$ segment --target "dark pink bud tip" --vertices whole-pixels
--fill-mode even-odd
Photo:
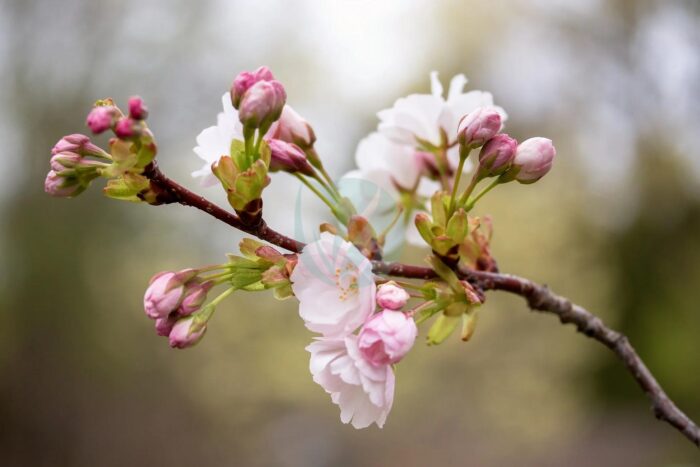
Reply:
[[[137,120],[145,120],[148,115],[148,110],[143,101],[139,96],[132,96],[128,101],[129,115],[132,119]]]
[[[87,125],[93,133],[98,134],[110,129],[114,123],[117,115],[117,110],[112,106],[98,106],[91,110],[87,117]]]

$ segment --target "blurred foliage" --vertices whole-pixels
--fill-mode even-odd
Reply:
[[[292,301],[278,302],[263,294],[237,294],[220,308],[204,341],[192,350],[174,351],[154,333],[140,306],[147,278],[159,270],[216,262],[235,249],[240,235],[193,210],[116,203],[93,189],[73,201],[48,198],[42,191],[51,145],[64,134],[79,131],[91,102],[108,94],[121,101],[140,92],[152,110],[151,125],[160,143],[161,167],[189,186],[188,172],[200,166],[191,151],[197,132],[213,123],[221,96],[237,71],[267,63],[288,86],[291,103],[315,124],[320,147],[335,175],[350,167],[356,142],[377,124],[373,113],[408,92],[428,92],[427,71],[467,72],[476,88],[490,89],[510,114],[507,130],[520,139],[539,134],[555,139],[560,155],[553,172],[534,187],[506,186],[489,196],[478,210],[494,214],[494,252],[503,270],[544,282],[595,312],[628,335],[671,396],[695,419],[700,418],[697,303],[700,266],[697,151],[698,91],[698,7],[695,1],[510,1],[504,2],[335,0],[292,2],[84,1],[12,0],[0,4],[0,104],[11,111],[0,116],[1,159],[0,186],[0,318],[0,457],[7,466],[240,465],[322,466],[525,465],[692,465],[698,454],[680,435],[652,418],[643,395],[609,352],[550,317],[532,314],[518,298],[491,294],[474,337],[467,345],[453,340],[433,349],[419,345],[399,367],[395,408],[384,430],[356,431],[339,423],[337,409],[309,376],[306,346],[312,336],[303,329]],[[265,201],[270,223],[292,234],[294,220],[276,199],[298,193],[295,182],[277,176]],[[668,45],[669,67],[644,68],[663,59],[649,44]],[[424,252],[409,250],[403,259],[421,263]],[[681,52],[674,31],[687,40],[685,56]]]

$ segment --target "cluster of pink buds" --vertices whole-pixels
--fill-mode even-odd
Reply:
[[[480,180],[489,177],[499,177],[499,183],[515,180],[525,184],[532,183],[543,177],[551,168],[556,151],[550,139],[538,137],[528,139],[519,145],[515,139],[504,133],[499,133],[502,126],[501,116],[495,108],[481,107],[464,116],[460,123],[458,133],[458,139],[463,157],[467,157],[470,151],[476,148],[481,147],[478,159],[478,167],[475,177]]]
[[[94,134],[99,134],[111,129],[119,139],[128,139],[140,136],[145,128],[143,121],[147,118],[148,112],[147,108],[140,97],[134,96],[129,99],[128,104],[129,112],[128,116],[124,116],[120,110],[109,100],[104,101],[103,105],[99,105],[93,108],[87,117],[86,124]]]
[[[91,142],[89,137],[81,134],[72,134],[64,137],[56,143],[52,150],[52,156],[50,160],[51,169],[47,175],[45,182],[45,191],[52,196],[63,197],[73,197],[83,192],[94,179],[100,176],[103,169],[109,165],[102,161],[110,161],[111,157],[103,150]]]
[[[176,272],[169,271],[158,273],[152,278],[144,296],[144,309],[148,317],[156,321],[155,327],[158,335],[169,337],[170,346],[176,348],[183,348],[191,346],[199,342],[206,330],[206,322],[201,326],[194,326],[198,323],[190,316],[199,311],[206,299],[210,289],[214,286],[214,282],[202,280],[198,275],[200,271],[193,269],[186,269]]]
[[[235,79],[231,89],[231,98],[233,106],[239,111],[239,118],[245,128],[260,129],[264,134],[274,121],[280,118],[283,109],[286,101],[286,93],[282,84],[275,79],[271,71],[266,67],[260,67],[256,71],[240,73]]]

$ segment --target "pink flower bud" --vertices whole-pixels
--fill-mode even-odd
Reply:
[[[259,81],[251,86],[245,93],[241,100],[239,110],[239,120],[246,126],[256,128],[260,128],[270,124],[279,118],[286,101],[286,93],[281,83],[274,80],[272,81]]]
[[[173,313],[165,317],[156,319],[155,323],[155,327],[157,335],[165,337],[169,335],[178,319],[177,314]]]
[[[284,105],[280,118],[277,122],[273,134],[273,138],[298,145],[301,149],[311,148],[315,142],[316,138],[313,130],[309,123],[288,105]]]
[[[383,310],[370,318],[359,332],[358,347],[363,357],[373,365],[378,366],[396,363],[402,359],[413,346],[417,333],[417,328],[413,318],[401,312],[388,310]]]
[[[71,152],[62,152],[58,153],[51,157],[50,162],[51,170],[59,173],[64,171],[67,169],[72,169],[78,166],[83,162],[83,158],[79,154]]]
[[[517,170],[515,177],[520,183],[527,184],[533,183],[545,175],[551,168],[556,152],[551,140],[543,137],[535,137],[522,142],[518,147],[513,161],[513,165]]]
[[[97,106],[91,110],[87,117],[87,125],[93,133],[98,134],[103,132],[109,129],[113,126],[118,115],[118,110],[112,106]]]
[[[85,188],[80,182],[78,178],[74,176],[59,175],[56,171],[50,170],[45,180],[45,192],[51,196],[68,198],[79,195]]]
[[[488,177],[492,177],[500,175],[509,169],[514,159],[518,144],[516,140],[506,134],[498,134],[485,143],[479,154],[479,165],[478,172],[480,176]]]
[[[398,286],[394,281],[390,281],[379,286],[376,295],[376,300],[379,307],[390,310],[399,310],[404,307],[410,298],[410,296],[406,290]]]
[[[300,173],[309,176],[314,176],[314,170],[308,162],[305,154],[299,147],[294,144],[275,139],[268,140],[268,145],[271,151],[270,171],[284,171],[292,173]]]
[[[51,154],[56,155],[60,153],[74,153],[83,156],[94,156],[103,157],[108,156],[106,152],[91,142],[88,136],[81,134],[72,134],[63,137],[56,143],[52,149]]]
[[[494,107],[479,107],[462,118],[458,127],[458,140],[460,145],[468,149],[472,149],[481,146],[487,141],[495,136],[500,130],[502,126],[502,117]]]
[[[177,310],[184,298],[185,284],[196,276],[196,271],[191,269],[186,269],[179,272],[162,272],[157,274],[152,278],[144,296],[144,310],[149,317],[155,319],[167,317],[171,313]]]
[[[266,67],[262,66],[253,72],[241,72],[234,80],[231,90],[231,98],[234,108],[238,109],[243,96],[249,88],[259,81],[270,81],[274,80],[274,77],[270,70]]]
[[[208,292],[213,286],[213,282],[200,283],[192,281],[185,287],[184,297],[176,313],[181,316],[187,316],[199,310],[206,299]]]
[[[169,345],[174,348],[181,348],[179,349],[190,347],[198,343],[201,339],[206,331],[206,324],[199,329],[193,329],[194,317],[188,317],[179,319],[174,325],[169,335]]]
[[[121,139],[128,139],[137,136],[141,133],[139,124],[133,119],[129,117],[125,117],[118,120],[114,128],[114,132],[117,137]]]
[[[145,120],[148,115],[148,110],[144,103],[142,98],[138,96],[134,96],[128,99],[128,103],[129,115],[132,119],[137,120]]]

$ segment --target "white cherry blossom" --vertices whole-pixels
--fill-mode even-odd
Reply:
[[[293,291],[299,301],[299,313],[309,330],[320,333],[326,337],[342,337],[351,333],[364,323],[367,318],[375,309],[376,288],[371,263],[354,245],[325,231],[317,241],[309,244],[304,248],[290,277]]]
[[[315,341],[305,349],[311,353],[310,368],[314,381],[323,387],[325,391],[331,395],[331,400],[340,407],[342,423],[351,423],[355,429],[365,428],[373,423],[382,428],[391,409],[394,395],[395,376],[390,364],[374,366],[363,357],[358,348],[357,335],[350,335],[340,339],[328,339],[322,338]]]

